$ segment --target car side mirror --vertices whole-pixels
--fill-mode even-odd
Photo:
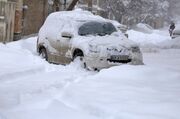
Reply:
[[[71,39],[73,36],[74,35],[68,32],[62,32],[61,36],[64,38],[66,38]]]

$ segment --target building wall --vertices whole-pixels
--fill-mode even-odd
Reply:
[[[13,22],[14,32],[14,40],[17,40],[21,38],[21,36],[29,35],[31,34],[38,33],[39,30],[43,24],[48,14],[54,11],[57,11],[52,7],[55,5],[50,5],[48,4],[48,0],[2,0],[5,1],[12,1],[16,2],[15,17],[11,15],[11,16],[15,18],[15,25]],[[64,3],[58,3],[60,4],[60,9],[58,10],[65,10]],[[86,4],[89,3],[88,7],[92,5],[91,0],[84,0]],[[67,0],[67,6],[73,1],[71,0]],[[5,26],[1,24],[1,28],[3,26]],[[51,1],[55,1],[57,0],[53,0]],[[98,4],[96,3],[92,2],[95,4]],[[60,1],[62,2],[64,0]],[[95,1],[97,0],[92,0]]]
[[[24,0],[23,3],[26,8],[26,9],[23,10],[23,33],[21,34],[25,35],[29,35],[35,33],[37,33],[42,25],[43,25],[45,19],[48,13],[47,9],[48,11],[47,4],[48,6],[47,0]]]

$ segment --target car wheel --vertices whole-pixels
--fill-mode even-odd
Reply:
[[[73,61],[75,61],[79,62],[81,67],[83,68],[87,68],[87,66],[84,60],[84,56],[75,55],[73,59]]]
[[[47,52],[45,48],[41,48],[39,52],[39,55],[44,59],[47,61],[48,61],[48,59]]]

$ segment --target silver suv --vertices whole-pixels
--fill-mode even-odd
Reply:
[[[85,11],[65,11],[63,12],[59,12],[53,13],[49,15],[41,29],[40,28],[37,44],[37,52],[44,58],[49,62],[61,64],[67,64],[77,58],[81,61],[82,66],[91,69],[98,69],[107,68],[115,65],[126,64],[135,64],[133,65],[143,64],[142,55],[139,47],[134,43],[126,38],[121,32],[117,31],[116,27],[105,19],[99,16],[94,15],[89,12]]]

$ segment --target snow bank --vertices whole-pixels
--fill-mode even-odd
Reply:
[[[24,51],[25,50],[30,52],[31,53],[37,54],[36,51],[36,49],[37,37],[30,37],[32,38],[22,39],[23,40],[12,42],[5,45],[8,47],[14,49],[16,49]]]
[[[153,44],[155,45],[161,42],[168,40],[170,40],[170,37],[166,37],[168,36],[160,33],[156,33],[154,30],[154,32],[150,34],[146,34],[142,32],[131,30],[128,31],[129,37],[129,39],[135,41],[137,43],[138,43],[143,46],[144,45],[149,44]]]
[[[158,44],[158,47],[164,49],[180,49],[180,37],[177,37],[177,38],[165,41]]]
[[[0,79],[13,78],[17,77],[19,75],[26,75],[26,74],[31,72],[32,73],[36,70],[34,69],[41,70],[43,69],[43,64],[42,60],[38,55],[37,57],[36,48],[36,37],[35,37],[25,40],[21,40],[19,41],[6,44],[0,44],[0,65],[1,66],[0,73]]]
[[[10,93],[7,91],[0,91],[0,108],[10,108],[16,106],[20,104],[20,99],[19,95],[15,92],[14,93]]]
[[[170,48],[176,49],[180,49],[180,40],[179,38],[173,39],[171,39],[168,33],[168,31],[164,30],[153,30],[153,33],[149,34],[144,33],[142,32],[131,30],[128,31],[129,37],[129,39],[139,44],[143,51],[146,52],[157,52],[161,49],[172,49]]]
[[[4,82],[8,82],[8,81],[13,79],[14,80],[19,78],[20,77],[25,77],[30,74],[35,74],[38,72],[42,72],[44,69],[43,60],[37,56],[36,49],[36,37],[34,37],[27,39],[9,43],[7,44],[0,44],[0,67],[1,65],[0,72],[0,79],[1,83]],[[20,104],[20,96],[19,92],[16,92],[16,88],[12,93],[10,90],[5,90],[7,85],[0,85],[0,107],[3,108],[10,108],[19,104]]]
[[[41,98],[37,98],[35,97],[43,91],[41,90],[47,90],[47,94],[49,90],[53,90],[52,91],[57,88],[55,87],[62,88],[70,81],[77,77],[76,75],[77,73],[81,73],[81,75],[86,75],[87,72],[83,69],[76,63],[72,63],[66,67],[61,65],[56,65],[50,64],[45,61],[37,55],[36,50],[36,42],[37,37],[33,37],[25,40],[22,40],[5,44],[0,44],[0,67],[1,65],[0,72],[0,111],[5,108],[10,109],[17,106],[22,104],[23,103],[27,103],[27,100],[33,99],[43,99]],[[47,95],[46,92],[39,97],[43,97]],[[63,79],[63,80],[59,80],[59,79]],[[63,81],[65,80],[69,80],[67,81]]]
[[[161,51],[157,53],[144,53],[144,61],[145,65],[139,66],[124,65],[112,67],[108,69],[104,69],[99,72],[92,72],[81,68],[77,62],[73,62],[66,66],[49,64],[36,55],[36,37],[30,38],[26,40],[22,40],[6,44],[0,44],[0,105],[0,118],[7,119],[73,119],[71,118],[80,119],[179,119],[180,115],[180,94],[179,96],[180,88],[180,49],[168,49],[171,48],[179,48],[179,38],[171,40],[167,32],[164,31],[154,30],[152,34],[147,34],[131,30],[130,29],[129,34],[130,39],[138,43],[142,48],[157,49]]]
[[[85,79],[78,83],[75,83],[71,85],[66,89],[62,98],[65,103],[78,107],[86,113],[93,115],[99,118],[116,119],[122,118],[127,119],[131,118],[134,119],[170,119],[172,118],[177,119],[180,117],[179,113],[180,109],[179,110],[180,102],[178,93],[180,90],[179,80],[180,76],[179,72],[173,72],[166,69],[148,66],[130,66],[124,65],[102,70],[96,75]]]
[[[47,105],[43,108],[32,108],[28,110],[22,110],[18,112],[14,113],[11,114],[13,115],[9,115],[6,117],[13,119],[60,119],[58,118],[67,119],[74,119],[72,118],[81,119],[99,119],[95,117],[88,114],[84,114],[84,113],[76,109],[74,109],[70,107],[67,105],[66,105],[60,101],[56,100],[51,100],[53,101],[49,101],[48,105]],[[41,104],[42,106],[42,103]]]
[[[1,113],[0,115],[0,119],[3,119],[5,118],[2,118]]]

